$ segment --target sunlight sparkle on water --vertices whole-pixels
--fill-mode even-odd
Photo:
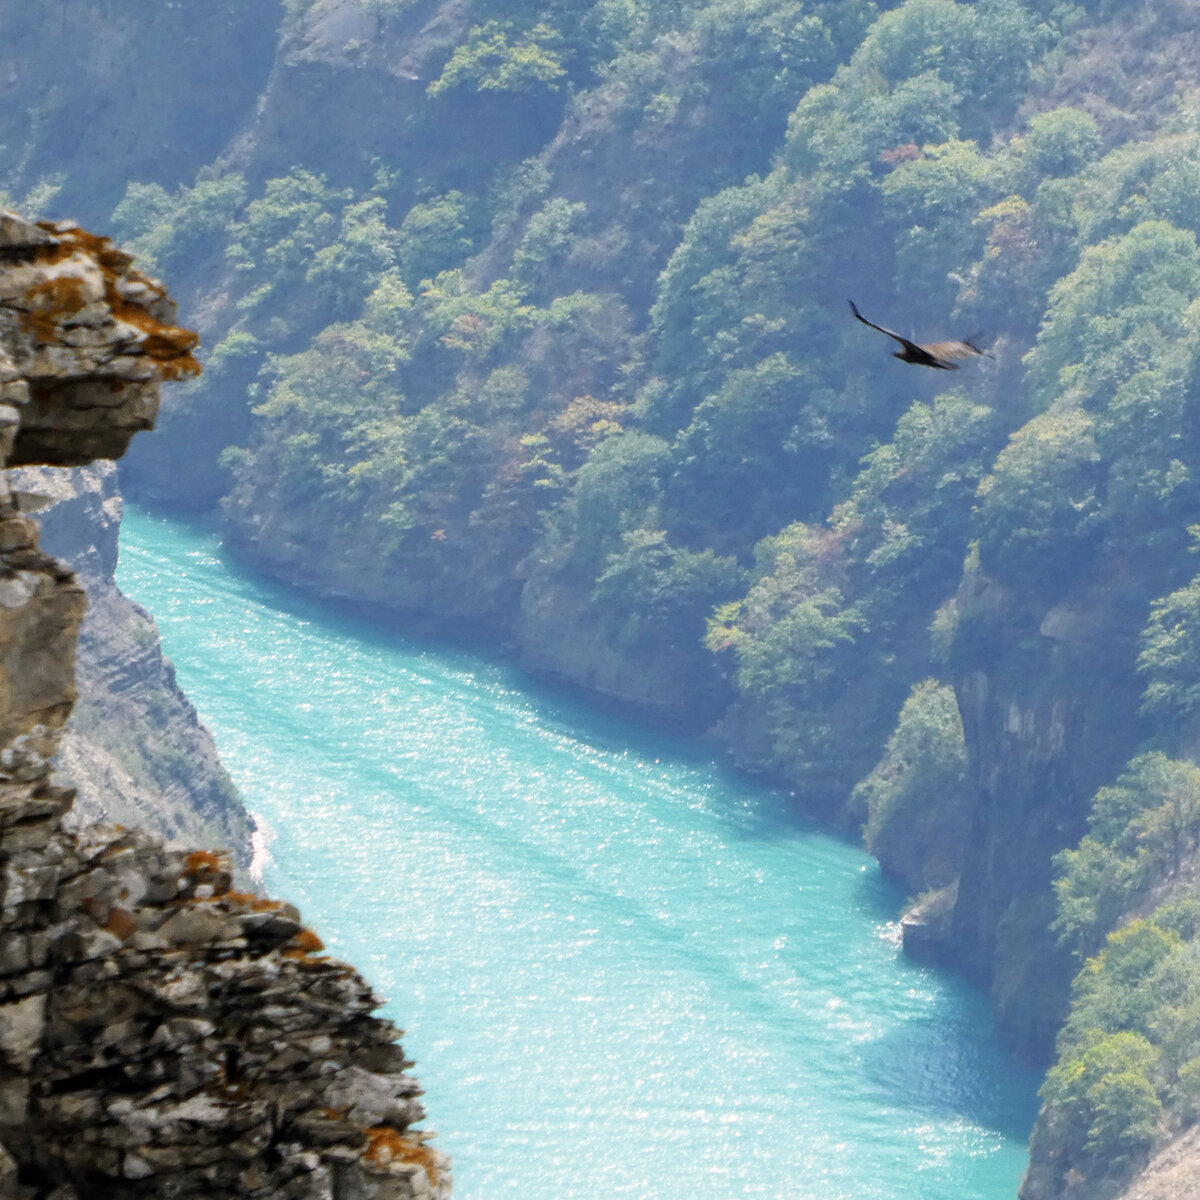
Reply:
[[[258,844],[268,888],[299,903],[333,951],[352,960],[384,996],[425,1089],[431,1125],[455,1163],[456,1196],[469,1200],[679,1200],[693,1195],[725,1200],[1012,1200],[1022,1171],[1037,1082],[1006,1059],[991,1039],[985,1005],[958,983],[904,960],[892,924],[899,901],[863,853],[797,821],[788,801],[724,770],[705,749],[602,717],[527,682],[511,668],[475,654],[411,641],[315,606],[231,568],[208,532],[133,512],[126,517],[120,574],[123,589],[155,614],[183,685],[214,732],[223,758],[265,831]]]

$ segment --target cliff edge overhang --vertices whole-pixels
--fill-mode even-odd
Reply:
[[[97,823],[72,831],[62,825],[75,796],[51,780],[51,762],[75,700],[74,649],[87,598],[72,572],[39,549],[37,523],[25,513],[5,474],[0,479],[0,1196],[14,1200],[119,1200],[136,1197],[287,1197],[299,1200],[421,1200],[450,1195],[448,1163],[413,1126],[425,1116],[394,1025],[373,1015],[380,1001],[353,968],[322,955],[322,945],[289,904],[233,890],[227,857],[217,851],[176,849],[141,831]],[[154,426],[161,382],[197,374],[196,335],[176,324],[174,304],[160,284],[135,270],[131,256],[71,223],[35,224],[0,209],[0,465],[74,465],[121,456],[134,433]]]

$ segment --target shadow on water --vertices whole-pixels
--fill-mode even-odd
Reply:
[[[950,1037],[944,1023],[932,1017],[911,1018],[889,1029],[863,1047],[859,1064],[865,1076],[887,1094],[903,1094],[911,1107],[948,1119],[959,1115],[1015,1141],[1028,1142],[1038,1110],[1036,1091],[1042,1075],[1019,1064],[992,1039],[966,1039]],[[986,1028],[990,1018],[981,997],[977,1003],[965,1003],[964,1025],[973,1029]],[[1003,1064],[1003,1073],[988,1069]],[[948,988],[943,976],[941,986]]]
[[[910,1015],[905,1021],[889,1026],[862,1048],[860,1061],[863,1074],[885,1092],[902,1091],[915,1107],[938,1116],[962,1115],[1011,1139],[1027,1143],[1038,1111],[1037,1091],[1044,1075],[1026,1065],[1002,1045],[994,1032],[992,1015],[985,995],[948,968],[933,968],[914,961],[898,950],[896,965],[900,978],[899,985],[917,992],[935,988],[950,998],[954,1028],[947,1028],[943,1015]],[[876,909],[884,921],[895,921],[907,902],[902,889],[882,877],[877,868],[861,874],[859,886],[866,905]]]
[[[886,1093],[903,1093],[914,1107],[942,1117],[960,1115],[1012,1139],[1027,1143],[1038,1111],[1037,1092],[1044,1074],[1024,1064],[1000,1043],[993,1030],[993,1020],[986,996],[950,968],[933,968],[910,959],[898,947],[896,964],[900,985],[916,992],[935,988],[953,999],[954,1028],[948,1030],[943,1015],[913,1015],[888,1027],[862,1046],[860,1062],[863,1074]],[[870,869],[859,874],[855,897],[865,911],[876,913],[882,925],[896,922],[908,901],[902,888],[884,877],[873,860]]]

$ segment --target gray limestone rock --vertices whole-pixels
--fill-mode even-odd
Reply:
[[[440,1200],[450,1193],[448,1162],[411,1127],[425,1115],[393,1025],[372,1015],[380,1001],[350,966],[319,956],[320,944],[291,906],[236,890],[227,853],[176,848],[141,830],[100,823],[65,826],[75,792],[51,781],[52,762],[76,698],[75,648],[85,597],[75,574],[40,549],[36,527],[6,481],[0,483],[0,1195],[6,1200],[209,1200],[216,1196],[285,1200]],[[160,286],[132,271],[129,257],[69,224],[35,228],[0,210],[0,282],[0,294],[12,303],[0,322],[0,378],[20,425],[0,430],[9,461],[64,466],[121,453],[131,433],[153,421],[159,381],[187,373],[193,336],[169,324],[171,307]],[[100,622],[91,633],[107,690],[103,703],[136,709],[147,663],[136,666],[119,621]],[[80,577],[110,574],[116,547],[88,547],[79,558]],[[76,478],[69,486],[110,512],[115,506],[101,485]],[[116,604],[115,589],[94,596],[94,613]],[[113,293],[142,311],[107,310]],[[13,382],[28,384],[28,404],[20,404]],[[40,506],[53,526],[54,505]]]
[[[45,1026],[46,998],[45,994],[38,993],[17,1001],[0,1006],[0,1059],[11,1069],[28,1072],[41,1042]]]
[[[213,739],[176,683],[173,666],[164,658],[154,620],[118,590],[115,579],[122,505],[115,464],[99,462],[75,469],[28,467],[10,472],[22,512],[33,512],[41,529],[41,545],[73,568],[88,593],[88,606],[80,633],[76,675],[80,694],[59,750],[56,779],[77,789],[76,814],[82,819],[112,821],[149,828],[165,837],[229,847],[243,868],[250,862],[253,825],[217,755]]]

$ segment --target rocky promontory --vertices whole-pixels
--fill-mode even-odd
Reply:
[[[321,941],[286,904],[233,889],[231,863],[221,851],[172,848],[147,832],[104,823],[67,828],[75,793],[54,780],[52,763],[76,698],[75,646],[87,599],[77,574],[39,548],[38,530],[7,475],[0,487],[0,1196],[21,1200],[234,1196],[334,1200],[398,1200],[449,1195],[448,1163],[413,1126],[425,1115],[394,1026],[372,1014],[380,1002],[353,968],[323,956]],[[69,223],[35,225],[0,211],[0,453],[5,464],[74,465],[121,455],[133,434],[155,422],[160,382],[196,373],[195,336],[174,323],[174,306],[159,284],[134,270],[129,256]]]

